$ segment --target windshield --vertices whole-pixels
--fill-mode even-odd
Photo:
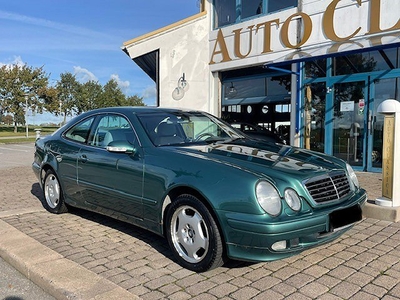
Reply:
[[[186,112],[162,111],[157,113],[145,114],[139,114],[138,117],[149,137],[156,146],[161,146],[179,144],[204,143],[221,142],[244,137],[238,131],[219,119],[210,115],[200,112]]]

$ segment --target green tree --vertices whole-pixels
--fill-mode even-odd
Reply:
[[[132,96],[130,96],[126,98],[126,101],[125,105],[128,106],[145,106],[145,103],[143,102],[143,98],[136,95]]]
[[[64,116],[64,120],[63,123],[65,124],[67,116],[71,116],[75,113],[78,113],[78,101],[77,101],[80,83],[76,79],[75,75],[69,72],[60,74],[60,79],[56,85],[57,92],[58,90],[57,98],[59,102],[59,106],[58,110],[50,111],[57,115],[61,112]],[[54,110],[54,102],[52,107]]]
[[[9,115],[4,115],[2,118],[2,122],[6,125],[12,125],[13,123],[13,118],[12,116],[8,114]]]
[[[42,100],[44,110],[45,110],[54,114],[57,116],[59,116],[61,112],[60,111],[60,102],[58,99],[58,91],[56,87],[52,87],[50,86],[42,90],[42,94],[40,96]]]
[[[98,107],[105,107],[120,106],[124,106],[126,102],[126,97],[118,85],[118,83],[113,79],[111,79],[105,84],[103,88],[103,92],[100,99]]]
[[[101,101],[103,92],[103,88],[101,84],[99,82],[91,80],[83,84],[80,84],[79,88],[79,92],[77,96],[77,104],[78,102],[77,109],[77,114],[100,107],[99,104]]]
[[[17,132],[17,123],[25,123],[25,114],[28,108],[32,110],[41,113],[43,109],[42,99],[41,97],[48,84],[48,75],[44,72],[43,67],[37,68],[30,67],[26,65],[21,66],[15,64],[10,66],[5,65],[0,68],[0,105],[2,113],[10,113],[14,115],[14,132]]]

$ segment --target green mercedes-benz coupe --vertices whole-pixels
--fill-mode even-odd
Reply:
[[[362,219],[361,207],[367,199],[366,191],[360,188],[355,173],[347,163],[335,157],[286,145],[251,139],[221,120],[209,114],[197,111],[143,107],[116,107],[94,110],[80,115],[51,135],[37,140],[33,168],[43,189],[45,209],[53,213],[67,212],[69,207],[77,207],[100,213],[139,226],[166,237],[176,260],[184,267],[197,272],[202,272],[222,265],[228,258],[249,261],[268,261],[286,257],[333,240],[354,224]]]

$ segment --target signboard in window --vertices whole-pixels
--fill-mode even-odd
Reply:
[[[354,111],[354,101],[342,101],[340,104],[340,111],[343,112],[347,112]]]

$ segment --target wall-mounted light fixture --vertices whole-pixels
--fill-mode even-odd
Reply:
[[[227,94],[228,98],[233,98],[237,95],[237,91],[235,87],[234,86],[233,82],[231,82],[231,84],[229,88],[227,88]]]
[[[178,80],[177,86],[172,93],[172,96],[174,100],[179,100],[183,98],[185,94],[185,92],[187,92],[189,88],[189,84],[185,78],[185,73],[183,73],[181,77]]]

